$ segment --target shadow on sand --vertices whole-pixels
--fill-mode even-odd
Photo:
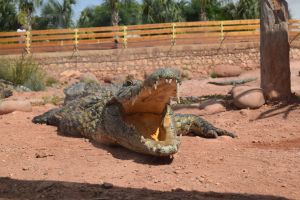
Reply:
[[[256,119],[257,120],[268,118],[270,118],[278,115],[282,115],[282,118],[286,120],[288,119],[290,113],[293,111],[297,109],[299,109],[300,102],[299,101],[288,104],[280,104],[276,105],[272,108],[260,114]]]
[[[90,141],[96,148],[100,148],[110,153],[114,158],[122,160],[131,160],[137,163],[143,164],[154,165],[168,165],[172,163],[173,159],[173,157],[158,157],[154,156],[146,155],[132,151],[129,150],[119,145],[114,145],[114,146],[102,144],[98,144],[92,141]]]
[[[19,180],[7,178],[0,178],[0,199],[48,199],[52,200],[61,199],[78,199],[111,200],[118,199],[135,200],[144,199],[151,200],[149,199],[184,200],[190,200],[194,199],[203,200],[265,200],[287,200],[287,198],[274,196],[250,194],[228,193],[207,192],[193,191],[185,191],[181,189],[176,189],[172,191],[158,191],[145,188],[140,189],[132,188],[126,188],[114,186],[115,187],[105,187],[99,184],[79,183],[70,182],[46,181]]]

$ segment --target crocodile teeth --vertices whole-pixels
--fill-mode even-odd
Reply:
[[[132,105],[132,107],[135,103],[137,99],[137,97],[134,97],[134,98],[131,103]]]
[[[156,147],[152,147],[151,150],[154,152],[156,152],[157,147],[156,149]]]
[[[157,84],[155,83],[153,87],[154,87],[155,90],[157,90]]]
[[[145,136],[141,136],[141,140],[139,140],[143,143],[147,142],[146,141],[144,137]]]
[[[173,80],[171,79],[169,79],[169,83],[171,84]]]
[[[168,79],[165,79],[165,82],[168,83]]]

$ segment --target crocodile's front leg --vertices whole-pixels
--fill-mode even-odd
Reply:
[[[206,138],[216,138],[220,136],[224,135],[232,137],[237,137],[232,133],[215,127],[211,124],[205,120],[198,116],[190,114],[176,114],[175,117],[176,125],[178,132],[178,134],[182,134],[184,135],[190,133],[194,135]]]

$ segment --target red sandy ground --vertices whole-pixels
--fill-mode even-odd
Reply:
[[[292,104],[272,106],[268,105],[256,110],[238,110],[230,109],[224,113],[202,116],[217,126],[236,133],[239,137],[235,140],[224,136],[217,139],[205,139],[197,137],[183,137],[180,150],[175,156],[173,160],[154,158],[131,152],[121,147],[98,146],[82,138],[75,138],[58,135],[55,127],[30,123],[33,117],[46,111],[52,106],[44,106],[34,107],[33,112],[29,113],[16,112],[0,116],[0,199],[167,199],[232,199],[251,200],[300,199],[300,109],[298,102]],[[204,95],[218,93],[226,94],[231,86],[217,86],[206,84],[207,80],[191,80],[184,82],[181,88],[181,95]],[[293,91],[299,91],[300,79],[297,75],[299,68],[300,62],[293,61],[292,66]],[[53,94],[57,91],[17,94],[16,97],[27,97],[34,98]],[[258,76],[259,70],[245,74],[244,76]],[[185,109],[180,112],[197,113],[197,109]],[[259,85],[258,79],[250,85]]]

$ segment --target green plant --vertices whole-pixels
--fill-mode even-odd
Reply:
[[[45,75],[41,68],[39,67],[38,63],[33,60],[32,58],[28,57],[20,57],[22,58],[16,60],[8,59],[1,59],[0,62],[0,78],[11,82],[16,85],[22,85],[29,88],[30,89],[36,91],[43,90],[45,87]]]
[[[64,99],[65,98],[60,97],[56,95],[52,95],[54,96],[46,96],[42,97],[44,104],[44,105],[49,103],[55,105],[61,105]]]
[[[48,87],[50,87],[54,85],[59,83],[59,82],[56,78],[49,76],[51,77],[47,77],[45,81],[45,85]]]
[[[188,70],[184,70],[183,72],[182,70],[181,76],[183,80],[191,80],[192,78],[191,79],[190,74]]]
[[[219,76],[215,73],[217,72],[214,72],[214,71],[210,73],[210,77],[213,78],[217,78]]]

